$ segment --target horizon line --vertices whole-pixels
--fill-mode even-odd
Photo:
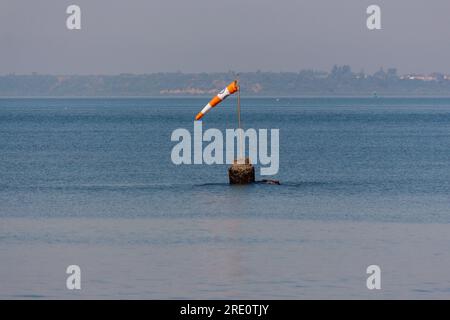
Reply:
[[[231,74],[237,77],[238,76],[244,74],[255,74],[259,73],[280,74],[298,74],[306,71],[318,73],[326,73],[328,74],[332,72],[333,68],[327,70],[308,68],[294,71],[284,71],[262,70],[246,71],[238,72],[230,70],[228,71],[198,71],[194,72],[176,71],[160,71],[141,73],[126,72],[114,73],[58,73],[43,73],[39,72],[19,73],[14,72],[0,73],[0,77],[7,76],[141,76],[150,75],[167,74],[196,75],[200,75],[204,74],[208,75],[219,74]],[[385,72],[392,69],[398,71],[397,67],[381,67],[376,71],[367,73],[364,69],[357,71],[353,70],[349,65],[334,65],[337,67],[350,67],[350,71],[355,74],[361,73],[367,75],[372,75],[380,71],[384,71]],[[450,72],[440,71],[428,71],[425,73],[416,72],[396,73],[400,76],[405,75],[427,75],[438,74],[449,75]]]

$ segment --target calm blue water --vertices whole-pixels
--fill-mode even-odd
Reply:
[[[280,128],[280,169],[277,176],[269,177],[282,181],[282,186],[261,185],[234,187],[227,185],[227,165],[190,165],[175,166],[170,159],[171,148],[176,144],[170,141],[171,132],[177,128],[186,128],[193,133],[193,118],[208,98],[177,99],[0,99],[0,214],[4,217],[206,217],[267,217],[304,219],[433,222],[450,222],[448,211],[450,187],[450,99],[361,99],[357,98],[243,99],[243,120],[245,128]],[[234,128],[236,115],[232,99],[205,117],[204,128]]]
[[[227,165],[176,165],[171,163],[171,132],[179,127],[193,131],[193,118],[208,99],[0,99],[0,298],[35,299],[72,298],[268,299],[329,298],[448,298],[450,290],[449,264],[450,216],[450,99],[359,99],[353,98],[243,99],[243,121],[246,128],[280,129],[280,170],[276,177],[283,185],[231,186],[227,184]],[[236,120],[235,109],[231,98],[206,116],[203,128],[234,128]],[[82,291],[68,291],[65,285],[67,265],[78,264],[82,271]],[[366,268],[373,263],[382,268],[382,290],[374,292],[366,289]]]

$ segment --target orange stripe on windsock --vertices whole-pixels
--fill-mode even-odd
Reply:
[[[222,99],[221,99],[217,96],[216,96],[208,103],[212,106],[210,107],[214,107],[222,101]]]
[[[230,94],[232,94],[238,91],[239,88],[236,80],[234,81],[230,84],[227,87],[228,90]]]
[[[200,112],[199,112],[196,117],[195,119],[196,121],[200,120],[203,116],[204,115]]]

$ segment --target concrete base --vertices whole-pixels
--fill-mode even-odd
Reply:
[[[234,162],[228,170],[229,179],[229,183],[232,184],[247,184],[254,183],[255,181],[255,171],[254,167],[250,162],[248,158],[245,159],[245,164],[238,164],[236,159]]]

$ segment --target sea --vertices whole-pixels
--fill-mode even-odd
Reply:
[[[279,129],[279,172],[273,176],[260,176],[260,165],[256,165],[257,180],[278,179],[281,185],[261,184],[234,186],[228,184],[227,164],[174,164],[170,155],[177,142],[170,140],[174,130],[181,128],[193,133],[195,115],[208,101],[210,97],[176,98],[0,98],[0,299],[449,299],[450,292],[450,98],[321,97],[291,98],[281,97],[241,98],[243,129]],[[237,127],[236,99],[230,98],[203,118],[203,129],[216,128],[223,131]],[[67,268],[76,264],[81,270],[81,290],[69,290]],[[375,265],[380,268],[381,288],[370,288],[368,267]]]

